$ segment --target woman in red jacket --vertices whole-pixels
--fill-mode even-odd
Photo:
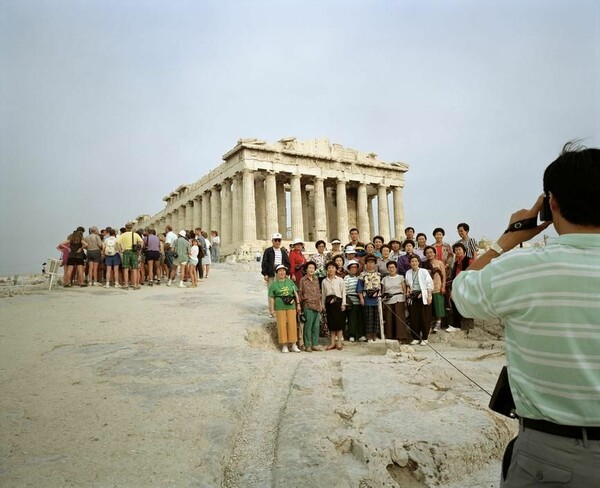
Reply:
[[[290,266],[290,276],[298,287],[300,280],[304,274],[304,264],[306,263],[306,259],[302,251],[304,244],[301,238],[295,238],[291,244],[292,249],[289,254]]]

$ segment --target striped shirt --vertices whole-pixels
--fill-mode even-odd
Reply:
[[[600,426],[600,234],[564,234],[544,248],[516,250],[495,259],[480,271],[463,271],[453,282],[453,300],[464,317],[491,318],[502,318],[505,326],[507,362],[510,383],[519,416],[545,420],[563,425]]]
[[[358,305],[360,302],[358,297],[357,286],[359,280],[358,275],[351,276],[350,274],[344,277],[344,279],[346,296],[350,298],[351,303],[354,305]]]
[[[457,240],[455,244],[460,243],[464,245],[466,249],[466,253],[467,257],[471,258],[475,258],[477,257],[478,245],[477,241],[473,238],[469,237],[466,239]]]

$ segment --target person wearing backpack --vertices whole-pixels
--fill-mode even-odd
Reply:
[[[121,263],[121,258],[119,252],[119,245],[115,230],[111,228],[109,232],[109,237],[106,238],[102,245],[102,253],[105,257],[106,275],[106,281],[105,288],[109,288],[111,279],[111,268],[114,274],[114,288],[121,288],[118,282],[119,274],[119,267]]]

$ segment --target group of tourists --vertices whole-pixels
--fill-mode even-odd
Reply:
[[[96,226],[90,227],[86,236],[84,227],[79,227],[68,236],[66,240],[58,244],[57,248],[62,254],[62,265],[64,269],[64,287],[71,287],[75,284],[81,287],[92,286],[99,286],[139,290],[141,285],[160,285],[163,281],[169,287],[179,275],[179,288],[197,287],[197,281],[208,278],[211,263],[220,261],[220,238],[216,230],[211,231],[210,235],[199,227],[191,231],[181,230],[176,234],[171,226],[167,225],[164,233],[157,234],[156,230],[151,228],[134,230],[132,224],[128,224],[118,230],[108,227],[99,231]]]
[[[455,332],[463,327],[463,319],[453,303],[451,296],[451,285],[454,278],[468,267],[477,256],[478,244],[469,234],[469,224],[461,223],[456,227],[460,239],[451,245],[444,241],[445,231],[441,228],[433,229],[432,236],[435,242],[428,244],[426,234],[407,226],[404,240],[393,238],[386,242],[383,236],[375,236],[370,243],[361,242],[359,229],[353,228],[349,233],[350,240],[345,246],[337,237],[331,241],[329,252],[325,240],[315,242],[316,252],[310,256],[305,253],[305,244],[301,238],[293,239],[289,253],[282,245],[282,234],[272,234],[272,245],[265,250],[261,262],[261,272],[268,287],[269,313],[276,318],[279,343],[283,352],[319,351],[319,335],[329,335],[330,343],[325,350],[343,350],[345,338],[351,342],[377,341],[384,338],[397,340],[401,343],[427,345],[430,332]]]

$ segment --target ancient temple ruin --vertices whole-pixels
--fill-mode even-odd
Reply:
[[[403,193],[404,177],[409,165],[401,162],[387,163],[378,159],[375,153],[365,153],[320,139],[302,141],[290,136],[272,144],[259,139],[240,139],[234,148],[224,154],[222,164],[194,183],[180,186],[163,198],[166,203],[165,208],[154,216],[142,215],[133,221],[137,227],[153,227],[161,233],[169,223],[175,231],[201,226],[204,231],[217,230],[221,238],[221,255],[235,254],[248,257],[269,244],[272,233],[282,233],[284,241],[299,237],[304,239],[308,249],[312,249],[316,240],[323,239],[328,242],[337,237],[347,243],[349,228],[358,227],[361,233],[361,240],[368,241],[373,237],[375,229],[386,239],[403,236],[404,226]],[[390,193],[393,209],[390,213]]]

